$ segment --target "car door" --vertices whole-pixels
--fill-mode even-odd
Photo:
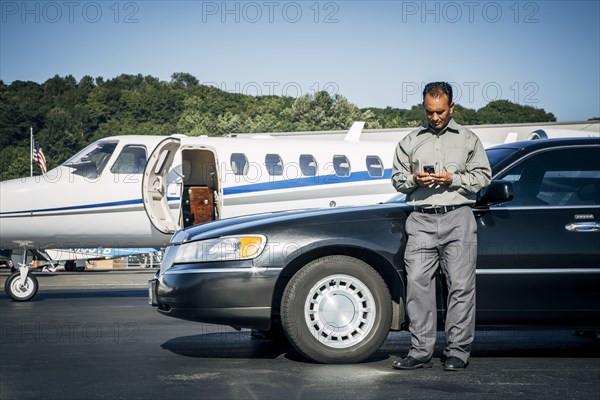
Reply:
[[[600,317],[600,172],[600,146],[581,146],[544,149],[527,155],[498,174],[495,178],[512,181],[515,199],[506,203],[475,211],[478,227],[477,301],[479,323],[509,322],[531,324],[558,323],[584,325],[588,323],[599,325]]]

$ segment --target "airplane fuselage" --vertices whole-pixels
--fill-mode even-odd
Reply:
[[[147,136],[118,136],[98,140],[60,166],[43,175],[6,181],[0,184],[0,248],[16,248],[19,241],[28,240],[37,248],[122,247],[133,248],[165,246],[174,230],[189,225],[233,216],[290,209],[366,204],[386,200],[395,194],[389,180],[395,142],[373,142],[289,140],[247,138],[173,137]],[[196,193],[206,197],[198,201],[205,214],[192,208]],[[162,166],[164,174],[155,174]],[[173,142],[170,147],[163,144],[169,141]]]

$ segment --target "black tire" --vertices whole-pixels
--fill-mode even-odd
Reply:
[[[5,291],[10,298],[15,301],[27,301],[34,297],[37,292],[39,287],[37,279],[33,274],[27,274],[24,285],[23,283],[22,285],[20,273],[18,272],[10,275],[6,281],[4,287]]]
[[[379,348],[386,338],[390,328],[392,316],[391,297],[387,286],[379,274],[369,265],[355,258],[347,256],[328,256],[313,261],[301,269],[289,282],[284,292],[281,305],[281,317],[283,328],[291,344],[304,356],[319,363],[333,363],[340,364],[361,362],[368,358]]]
[[[69,261],[65,261],[64,267],[65,271],[71,272],[74,270],[75,262],[76,261],[67,260]]]

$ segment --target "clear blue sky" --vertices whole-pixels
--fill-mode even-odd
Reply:
[[[503,99],[552,111],[559,121],[576,121],[600,116],[600,1],[319,1],[86,1],[2,1],[0,27],[0,78],[7,84],[17,80],[29,80],[41,83],[55,75],[72,75],[78,80],[87,75],[109,79],[124,73],[151,75],[167,82],[173,72],[189,72],[202,83],[215,85],[225,90],[251,94],[300,95],[324,89],[341,95],[360,107],[375,106],[408,108],[420,102],[420,93],[423,83],[434,80],[447,80],[455,87],[458,103],[468,108],[480,108],[490,100]]]

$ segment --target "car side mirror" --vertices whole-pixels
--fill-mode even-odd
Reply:
[[[513,190],[512,183],[508,181],[498,180],[496,181],[492,181],[489,186],[481,190],[478,194],[476,203],[476,207],[485,207],[494,205],[513,200]]]

